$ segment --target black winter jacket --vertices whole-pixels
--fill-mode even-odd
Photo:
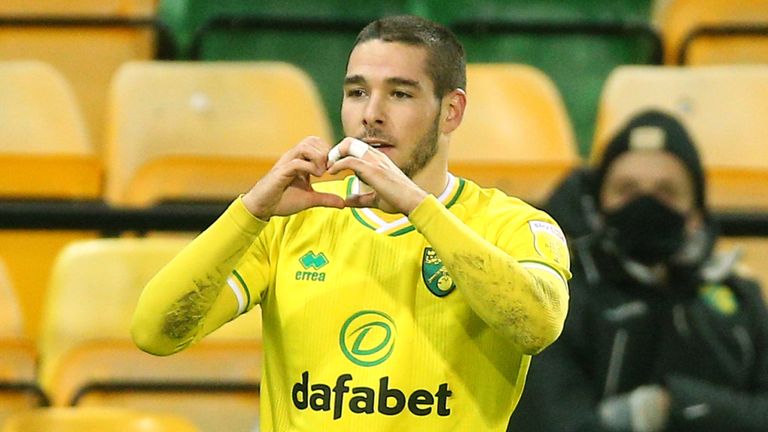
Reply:
[[[758,285],[754,282],[731,274],[720,283],[694,287],[668,287],[657,290],[639,285],[623,273],[615,271],[617,264],[601,254],[596,246],[588,244],[574,253],[573,278],[570,283],[571,303],[563,334],[555,343],[533,359],[522,398],[511,419],[508,432],[602,432],[597,415],[597,406],[604,398],[629,392],[643,384],[659,384],[668,390],[672,402],[668,432],[768,432],[768,313]],[[600,271],[600,283],[587,283],[588,272]]]

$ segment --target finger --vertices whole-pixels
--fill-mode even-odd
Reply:
[[[304,157],[310,160],[308,156],[314,153],[312,149],[316,149],[319,154],[323,156],[328,152],[329,145],[319,137],[314,136],[310,136],[305,138],[289,150],[283,154],[279,160],[279,162],[285,163],[289,160],[299,157]],[[320,158],[324,160],[324,157]]]
[[[309,200],[311,204],[311,207],[325,207],[338,208],[340,209],[346,206],[345,200],[339,196],[334,194],[328,193],[318,192],[314,192],[309,195]]]
[[[313,169],[312,174],[319,177],[325,173],[326,169],[326,153],[311,145],[304,145],[296,149],[296,158],[308,161],[313,164],[315,168]]]
[[[323,163],[327,160],[327,155],[332,146],[325,141],[321,138],[312,136],[304,140],[307,145],[317,150],[322,156]]]
[[[309,136],[302,141],[315,147],[319,150],[323,151],[327,153],[331,146],[323,139],[317,136]]]
[[[377,196],[374,191],[362,194],[355,194],[347,196],[344,202],[346,206],[358,208],[377,207]]]
[[[327,172],[332,175],[334,175],[344,170],[352,170],[359,174],[363,170],[368,163],[366,160],[353,157],[349,158],[344,158],[334,163],[328,168]]]
[[[317,175],[314,173],[319,169],[316,165],[309,161],[302,159],[294,159],[281,166],[278,172],[280,176],[289,181],[299,176]],[[320,175],[322,175],[321,171]]]
[[[331,149],[328,154],[328,165],[329,167],[336,162],[344,157],[351,156],[358,158],[363,158],[365,154],[370,148],[365,142],[351,137],[346,137],[338,144]]]

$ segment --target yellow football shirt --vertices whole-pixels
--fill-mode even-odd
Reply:
[[[503,431],[522,391],[530,357],[516,350],[508,340],[492,329],[472,310],[428,242],[403,215],[392,215],[370,209],[339,209],[313,208],[285,218],[272,218],[228,277],[226,294],[236,297],[240,314],[260,303],[262,310],[266,370],[262,386],[262,431],[391,430],[456,431]],[[467,180],[450,176],[450,183],[438,199],[467,226],[527,267],[549,270],[565,280],[570,276],[567,248],[561,232],[550,216],[496,190],[484,189]],[[314,185],[317,189],[343,195],[360,190],[356,176],[344,180]],[[242,206],[232,206],[227,212],[247,211]],[[487,275],[490,284],[495,274]]]

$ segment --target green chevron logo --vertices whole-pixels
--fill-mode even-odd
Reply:
[[[316,254],[310,250],[299,259],[299,261],[304,268],[308,270],[313,269],[317,270],[323,267],[329,263],[327,258],[324,253]]]

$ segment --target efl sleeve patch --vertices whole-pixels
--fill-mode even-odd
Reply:
[[[530,221],[529,224],[533,237],[535,250],[542,256],[551,260],[567,269],[569,265],[569,261],[568,249],[565,237],[560,228],[553,224],[548,222],[538,221]]]

